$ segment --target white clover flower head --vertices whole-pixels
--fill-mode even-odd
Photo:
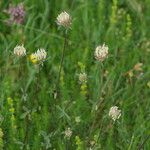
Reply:
[[[79,82],[82,83],[86,83],[87,81],[87,75],[84,71],[84,73],[80,73],[79,76]]]
[[[70,138],[72,135],[72,130],[69,128],[67,128],[64,132],[66,138],[70,139]]]
[[[17,45],[14,49],[14,54],[19,57],[25,56],[26,54],[26,50],[23,45]]]
[[[66,28],[69,28],[71,25],[71,20],[72,20],[70,15],[66,12],[65,11],[63,12],[62,13],[58,15],[57,19],[56,23],[57,21],[57,24]]]
[[[101,62],[102,62],[107,58],[108,54],[108,45],[107,47],[104,43],[102,46],[98,46],[96,47],[94,55],[96,60],[100,61]]]
[[[44,64],[42,63],[46,60],[47,54],[47,52],[43,49],[39,49],[34,53],[33,53],[29,56],[30,60],[33,64]]]
[[[47,52],[43,49],[38,49],[36,53],[35,54],[36,57],[39,62],[41,62],[45,61],[47,54]]]
[[[117,106],[114,106],[110,108],[109,112],[109,116],[115,121],[120,118],[121,114],[121,110],[119,110]]]

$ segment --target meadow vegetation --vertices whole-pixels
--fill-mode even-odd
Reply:
[[[49,0],[26,0],[22,1],[16,0],[11,1],[7,0],[0,0],[0,101],[0,150],[71,150],[149,150],[150,148],[150,0]],[[57,16],[63,12],[68,16]],[[62,22],[67,18],[69,22]],[[19,5],[16,12],[14,8]]]

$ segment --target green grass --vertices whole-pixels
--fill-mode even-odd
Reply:
[[[147,84],[150,80],[150,31],[149,26],[150,18],[149,14],[150,8],[150,0],[72,0],[25,0],[24,3],[26,10],[26,17],[23,25],[17,25],[7,26],[4,21],[9,17],[2,11],[0,13],[0,129],[0,148],[6,150],[17,150],[21,149],[42,150],[48,149],[65,150],[86,150],[92,148],[92,150],[135,150],[144,148],[146,150],[150,149],[150,140],[148,137],[150,134],[150,89]],[[68,33],[68,42],[65,53],[64,61],[59,84],[56,85],[59,71],[60,62],[64,39],[63,34],[64,30],[56,25],[56,19],[57,15],[65,10],[73,17],[71,28]],[[38,74],[33,64],[29,61],[28,56],[39,48],[43,48],[47,51],[48,57]],[[94,57],[95,47],[104,43],[109,46],[109,54],[107,59],[102,63],[97,62]],[[27,51],[27,56],[20,59],[13,55],[13,50],[16,45],[23,43]],[[110,107],[116,105],[118,106],[122,114],[120,118],[114,123],[108,115]],[[88,77],[86,85],[79,85],[78,73],[86,71]],[[142,71],[134,71],[132,77],[125,74],[129,71],[139,62],[143,64]],[[9,1],[1,0],[0,3],[0,10],[8,9]],[[69,127],[72,131],[72,135],[70,139],[65,138],[64,131]],[[54,99],[53,95],[56,86],[60,87],[59,88],[58,98]],[[77,124],[75,121],[76,116],[80,116],[81,121]],[[14,0],[13,5],[18,4],[20,0]],[[93,147],[90,141],[95,141]],[[106,69],[108,74],[104,76]]]

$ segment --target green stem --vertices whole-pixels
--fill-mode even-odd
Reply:
[[[64,45],[62,50],[62,54],[61,58],[59,71],[57,80],[56,85],[56,95],[58,92],[58,90],[60,78],[63,65],[65,54],[65,52],[67,44],[67,30],[65,30],[64,37]]]
[[[138,146],[138,150],[142,150],[143,149],[145,144],[148,140],[150,137],[150,135],[148,135],[144,141],[143,142],[143,143]]]
[[[28,135],[29,127],[29,116],[27,114],[26,118],[25,122],[26,120],[26,128],[25,135],[23,143],[24,143],[23,150],[27,149],[26,148],[27,143],[28,139]]]
[[[102,64],[98,64],[98,67],[97,68],[101,70],[98,70],[99,83],[98,87],[99,86],[98,88],[97,101],[96,101],[99,112],[98,110],[98,113],[96,109],[94,116],[94,119],[91,126],[89,134],[90,134],[90,137],[93,130],[97,120],[97,118],[99,115],[100,113],[101,114],[103,110],[103,100],[100,100],[100,96],[102,95],[102,89],[99,88],[102,87],[103,81],[103,65]],[[100,115],[101,117],[103,116]],[[101,93],[100,91],[101,89]]]

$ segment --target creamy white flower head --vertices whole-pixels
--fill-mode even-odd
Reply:
[[[31,54],[29,58],[30,58],[30,61],[34,64],[43,64],[44,60],[45,61],[47,54],[47,52],[43,49],[38,49],[37,52]]]
[[[79,76],[79,82],[82,83],[86,83],[87,81],[87,74],[85,73],[80,73]]]
[[[117,106],[114,106],[110,108],[109,115],[114,121],[117,119],[119,119],[121,115],[121,110],[119,110]]]
[[[25,56],[26,54],[26,50],[23,45],[17,45],[14,49],[14,54],[19,57]]]
[[[58,25],[63,26],[66,28],[69,28],[71,24],[71,16],[67,13],[65,11],[63,12],[62,13],[58,15],[57,20],[58,21],[56,21]]]
[[[96,60],[101,61],[99,62],[103,62],[105,59],[106,57],[107,59],[108,51],[108,45],[107,47],[104,43],[102,46],[98,46],[96,47],[94,55]]]
[[[69,139],[72,135],[72,130],[69,128],[68,128],[64,131],[65,137],[67,137]]]
[[[37,58],[38,61],[45,61],[47,54],[47,52],[43,49],[38,49],[36,53],[35,54]]]

